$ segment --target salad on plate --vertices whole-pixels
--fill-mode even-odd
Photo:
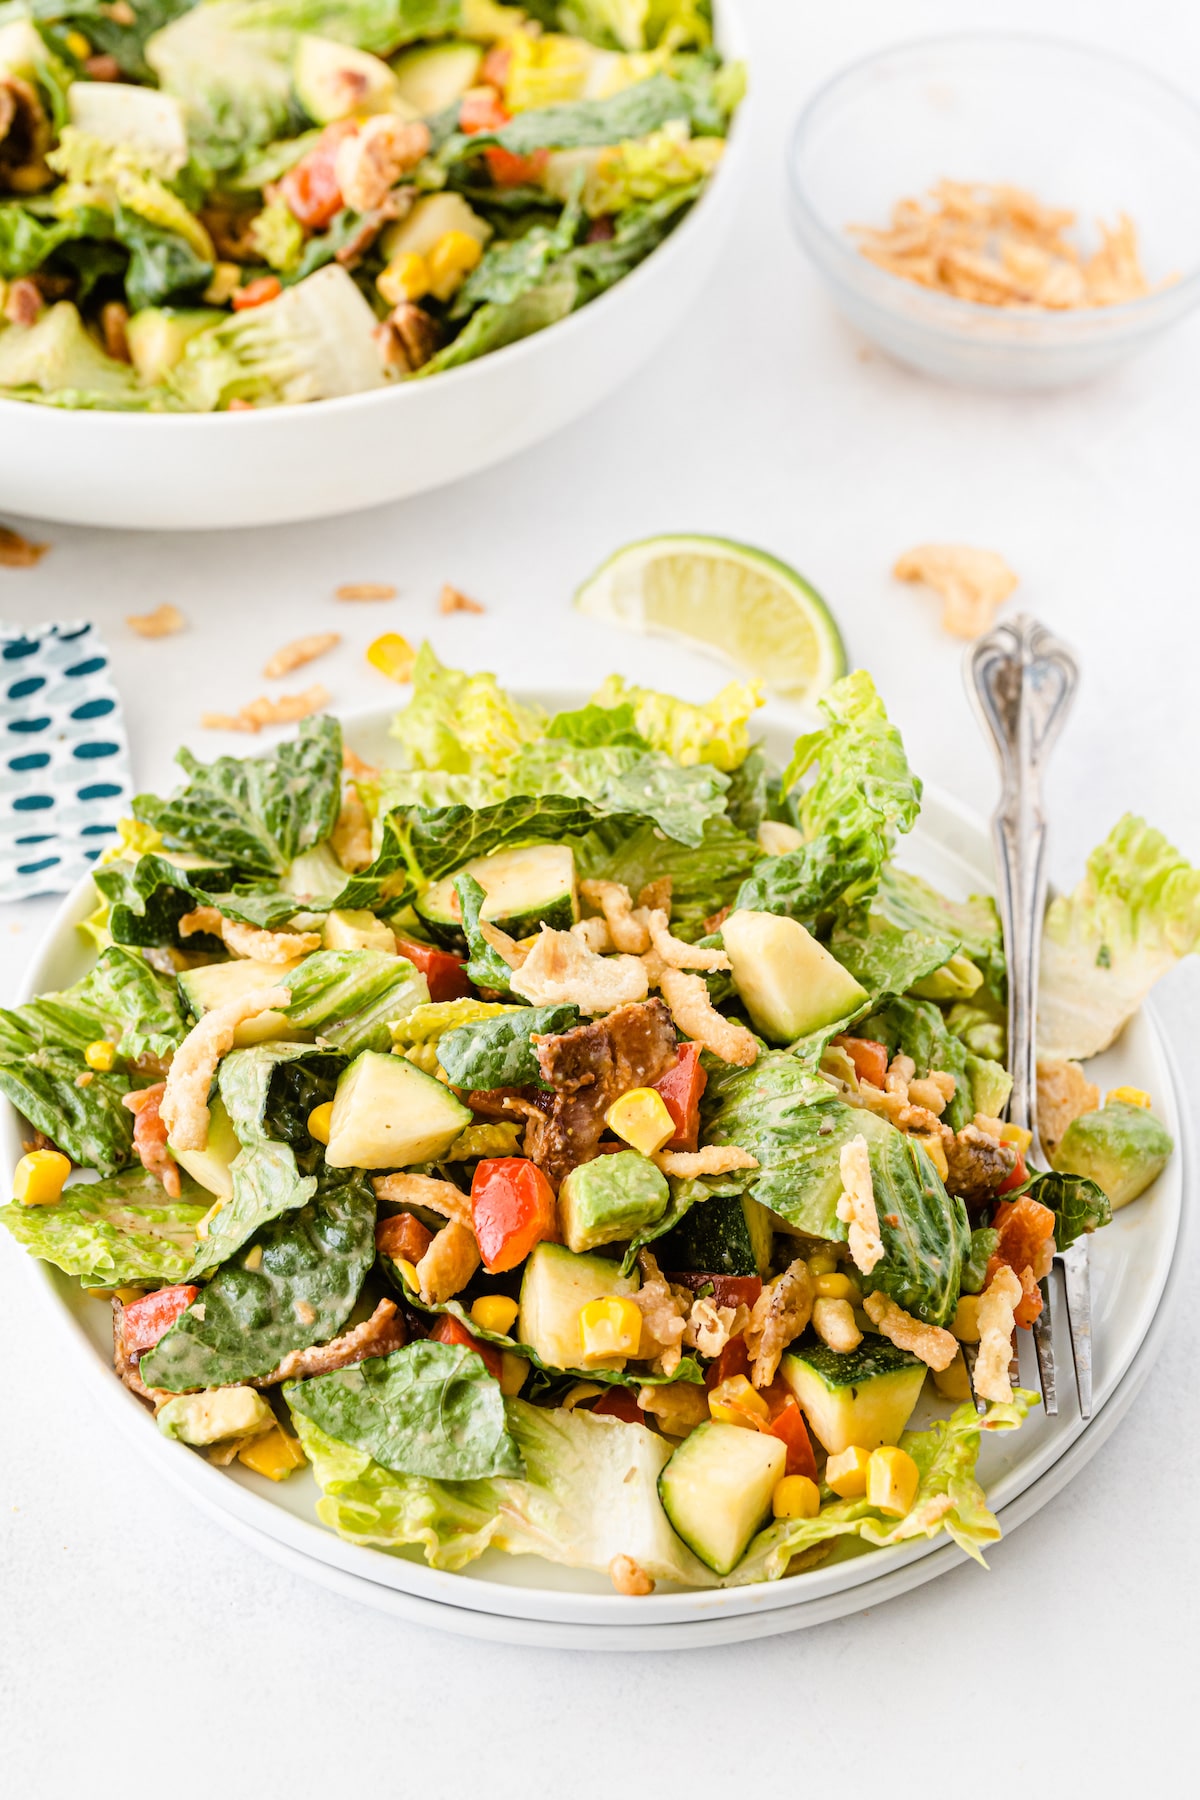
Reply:
[[[1140,819],[1124,818],[1047,917],[1041,1001],[1041,1128],[1051,1169],[1028,1166],[1028,1135],[1006,1123],[1005,962],[992,901],[947,899],[895,860],[922,790],[867,673],[836,680],[782,770],[753,738],[758,684],[733,681],[704,706],[608,678],[587,704],[549,716],[482,675],[445,668],[426,645],[385,766],[364,764],[325,715],[267,754],[206,764],[182,750],[183,785],[167,797],[143,795],[94,870],[93,967],[76,985],[0,1013],[0,1087],[29,1126],[4,1224],[18,1241],[112,1307],[115,1371],[172,1438],[276,1481],[311,1463],[322,1521],[350,1541],[460,1571],[489,1547],[609,1574],[620,1594],[768,1581],[827,1557],[946,1534],[974,1556],[1000,1533],[975,1472],[982,1434],[1018,1428],[1036,1397],[1009,1385],[1012,1336],[1037,1316],[1050,1257],[1145,1191],[1173,1151],[1146,1093],[1093,1087],[1082,1064],[1113,1041],[1159,974],[1200,940],[1200,874]],[[961,1347],[975,1346],[973,1397]]]
[[[533,0],[526,7],[476,0],[0,0],[0,397],[69,408],[208,412],[312,401],[368,391],[462,365],[555,323],[619,282],[675,230],[718,167],[745,73],[714,50],[709,0]]]

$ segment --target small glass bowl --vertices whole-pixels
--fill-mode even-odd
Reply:
[[[842,309],[865,334],[898,359],[947,382],[993,389],[1041,389],[1087,380],[1141,348],[1200,301],[1200,109],[1169,84],[1117,55],[1033,35],[980,31],[909,42],[872,55],[842,71],[813,96],[797,121],[787,158],[794,229]],[[877,267],[860,253],[849,226],[886,226],[897,199],[922,196],[940,179],[1021,186],[1046,203],[1074,209],[1078,223],[1072,234],[1088,251],[1096,248],[1095,221],[1127,213],[1136,225],[1143,266],[1155,291],[1129,303],[1065,311],[986,306],[942,294]]]

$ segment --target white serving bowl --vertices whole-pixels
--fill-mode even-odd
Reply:
[[[0,400],[0,490],[6,510],[45,520],[88,526],[168,530],[261,526],[346,513],[413,495],[459,479],[540,441],[597,404],[652,356],[687,311],[714,264],[732,216],[747,130],[741,113],[731,128],[728,150],[707,189],[672,235],[624,280],[565,320],[527,339],[435,377],[365,394],[299,406],[206,415],[154,415],[71,411]],[[745,56],[745,38],[734,0],[722,0],[714,7],[717,45],[728,60]]]
[[[889,354],[937,378],[969,386],[1006,390],[1051,388],[1091,378],[1149,343],[1200,302],[1200,110],[1189,97],[1148,71],[1109,52],[1047,38],[1004,32],[973,32],[894,45],[844,69],[813,96],[798,121],[787,154],[792,220],[799,239],[846,315]],[[1122,305],[1062,311],[985,306],[934,291],[880,268],[861,254],[849,226],[886,224],[897,199],[921,196],[941,179],[1012,184],[1076,212],[1084,245],[1096,249],[1095,221],[1127,213],[1135,223],[1151,294]]]

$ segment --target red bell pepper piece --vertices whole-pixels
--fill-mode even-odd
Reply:
[[[231,302],[233,311],[248,310],[276,299],[282,292],[282,285],[277,275],[271,275],[256,279],[233,293]]]
[[[889,1062],[887,1047],[874,1040],[839,1034],[833,1041],[849,1055],[859,1079],[879,1088],[883,1088]]]
[[[495,132],[511,119],[511,115],[505,107],[498,91],[493,87],[482,85],[467,91],[460,103],[458,127],[461,132],[472,135],[482,132]]]
[[[998,1209],[991,1223],[1000,1235],[997,1250],[989,1260],[985,1277],[986,1287],[1001,1264],[1007,1264],[1020,1278],[1024,1292],[1015,1309],[1015,1324],[1025,1327],[1031,1326],[1043,1309],[1043,1298],[1034,1273],[1034,1266],[1043,1259],[1045,1243],[1053,1236],[1055,1221],[1053,1211],[1025,1194],[1014,1201],[1005,1201]]]
[[[728,1342],[717,1358],[711,1363],[705,1375],[705,1385],[710,1391],[720,1383],[739,1375],[749,1376],[750,1370],[749,1358],[744,1336],[740,1334]]]
[[[707,1083],[707,1076],[700,1064],[700,1046],[693,1042],[680,1044],[677,1063],[654,1084],[675,1123],[675,1133],[665,1147],[670,1150],[697,1151],[700,1124],[699,1105]]]
[[[498,187],[516,187],[526,185],[539,185],[550,153],[544,149],[535,150],[528,155],[518,155],[498,145],[485,150],[484,154],[494,185]]]
[[[778,1438],[787,1450],[786,1475],[804,1475],[815,1482],[817,1478],[815,1458],[804,1418],[794,1395],[779,1381],[763,1392],[771,1413],[769,1422],[764,1428],[765,1432]]]
[[[493,44],[486,53],[479,70],[480,81],[502,90],[507,80],[512,58],[512,49],[502,41]]]
[[[630,1390],[613,1385],[591,1410],[596,1415],[614,1416],[628,1423],[645,1424],[645,1416]]]
[[[394,1261],[405,1260],[415,1265],[420,1262],[433,1238],[433,1234],[411,1212],[402,1212],[377,1223],[375,1238],[378,1253]]]
[[[1025,1185],[1028,1179],[1028,1174],[1024,1159],[1023,1153],[1018,1152],[1017,1162],[1013,1170],[997,1190],[998,1194],[1002,1195],[1012,1192]]]
[[[665,1276],[669,1282],[690,1288],[696,1294],[709,1285],[713,1290],[710,1297],[714,1305],[720,1307],[737,1307],[740,1303],[752,1308],[762,1292],[762,1281],[758,1276],[742,1277],[691,1271],[673,1271]]]
[[[515,1268],[539,1242],[555,1233],[556,1209],[553,1191],[540,1167],[524,1157],[482,1159],[476,1167],[471,1190],[473,1222],[483,1264],[490,1274]]]
[[[121,1333],[127,1353],[140,1355],[153,1348],[180,1315],[198,1297],[199,1289],[193,1285],[177,1285],[153,1292],[125,1306],[121,1316]]]
[[[285,173],[280,184],[283,198],[298,222],[310,230],[320,230],[329,224],[344,205],[335,170],[336,149],[344,137],[356,133],[357,125],[352,121],[339,121],[326,129],[312,149]]]
[[[470,996],[473,990],[461,959],[446,951],[397,935],[396,941],[399,954],[409,960],[419,972],[425,975],[432,1001],[439,1002]]]
[[[476,1338],[457,1318],[450,1314],[443,1314],[429,1335],[431,1340],[451,1345],[461,1346],[474,1351],[481,1357],[490,1374],[499,1381],[502,1368],[502,1353],[498,1348]]]

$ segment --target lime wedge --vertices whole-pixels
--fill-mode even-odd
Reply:
[[[760,678],[770,689],[793,700],[813,700],[847,670],[846,655],[839,630],[825,602],[799,573],[762,550],[719,538],[696,535],[672,535],[637,541],[616,552],[577,591],[574,604],[585,615],[640,632],[666,636],[712,651],[743,672]]]

